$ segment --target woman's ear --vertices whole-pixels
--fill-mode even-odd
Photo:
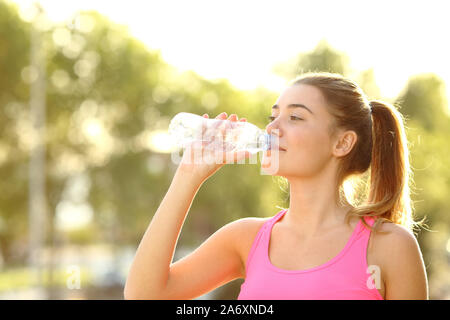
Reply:
[[[355,132],[350,130],[339,134],[337,139],[335,142],[333,149],[333,154],[337,157],[342,157],[346,155],[351,151],[357,140],[357,136]]]

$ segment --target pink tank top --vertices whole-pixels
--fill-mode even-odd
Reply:
[[[270,235],[273,226],[288,210],[282,210],[264,224],[259,231],[253,243],[247,259],[246,272],[246,278],[241,288],[238,300],[384,300],[377,289],[374,281],[377,277],[370,276],[376,269],[368,268],[366,257],[367,247],[371,231],[365,227],[360,219],[346,245],[339,254],[324,264],[313,268],[302,270],[287,270],[278,268],[271,263],[268,255]],[[371,227],[374,222],[374,218],[366,217],[366,221]]]

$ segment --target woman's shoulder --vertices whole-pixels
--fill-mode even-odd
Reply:
[[[245,217],[233,221],[228,224],[226,228],[230,230],[230,235],[235,241],[235,242],[239,247],[244,246],[249,242],[251,242],[263,225],[268,221],[274,217]]]
[[[246,217],[236,220],[239,221],[240,225],[248,227],[253,226],[257,226],[262,223],[262,224],[267,221],[273,218],[273,216],[269,216],[271,217]]]
[[[392,222],[383,222],[376,228],[376,232],[372,233],[371,237],[373,242],[373,247],[376,255],[383,265],[387,270],[391,269],[393,265],[397,263],[399,259],[403,259],[408,255],[414,254],[414,251],[420,250],[417,240],[413,233],[403,226]]]
[[[243,247],[246,248],[250,246],[258,232],[264,224],[268,221],[274,217],[245,217],[233,221],[230,225],[232,225],[233,232],[233,237],[236,241],[239,250]]]
[[[427,288],[426,270],[419,244],[414,234],[404,226],[391,222],[380,224],[380,233],[376,232],[374,235],[374,248],[378,260],[381,265],[381,269],[383,272],[383,278],[386,283],[386,290],[390,292],[387,296],[391,299],[403,299],[411,295],[425,299],[427,295]],[[410,281],[404,281],[404,279],[410,279]]]
[[[240,257],[242,265],[242,277],[245,278],[245,266],[248,255],[251,249],[253,243],[259,231],[266,222],[274,217],[246,217],[234,221],[235,225],[235,239],[236,249]]]
[[[250,238],[254,238],[262,226],[268,221],[274,217],[244,217],[246,218],[242,218],[235,221],[237,233],[241,235],[242,237],[243,238],[239,240],[244,240]]]
[[[377,226],[376,231],[374,237],[376,237],[382,241],[390,241],[394,240],[405,241],[409,241],[415,238],[414,234],[405,227],[401,225],[388,221],[381,221],[381,223]]]

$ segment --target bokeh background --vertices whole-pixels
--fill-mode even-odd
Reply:
[[[286,82],[305,71],[337,72],[356,80],[371,99],[381,99],[396,105],[405,117],[415,183],[412,194],[417,218],[427,217],[428,230],[421,230],[417,235],[427,269],[431,299],[450,299],[450,205],[448,199],[450,188],[450,112],[448,103],[450,74],[449,49],[446,38],[450,25],[444,1],[313,1],[125,1],[0,1],[0,299],[122,299],[127,272],[141,238],[166,192],[176,168],[170,157],[171,145],[166,132],[170,119],[180,111],[215,116],[221,112],[235,113],[264,129],[272,106]],[[282,207],[288,207],[287,189],[275,177],[260,175],[258,164],[226,165],[203,185],[194,201],[178,241],[174,261],[188,254],[225,223],[247,216],[271,217]],[[241,278],[215,290],[197,299],[237,299]]]

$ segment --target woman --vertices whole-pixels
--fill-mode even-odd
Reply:
[[[289,182],[289,207],[268,218],[247,217],[231,222],[218,230],[193,252],[175,263],[171,263],[179,234],[194,197],[204,181],[225,164],[194,162],[191,155],[184,155],[167,193],[152,220],[140,244],[130,270],[124,293],[126,299],[193,299],[235,279],[245,278],[238,299],[428,299],[427,277],[420,249],[412,230],[418,223],[413,220],[409,195],[410,173],[407,144],[402,117],[391,105],[378,101],[369,102],[360,88],[352,81],[336,74],[324,73],[308,73],[297,78],[284,90],[273,107],[266,131],[279,139],[279,148],[276,175],[283,177]],[[364,205],[352,205],[343,191],[343,183],[350,178],[370,172],[369,193]],[[233,153],[234,161],[249,157],[248,153]],[[238,121],[237,115],[233,114],[227,120]],[[227,119],[226,112],[216,118]]]

